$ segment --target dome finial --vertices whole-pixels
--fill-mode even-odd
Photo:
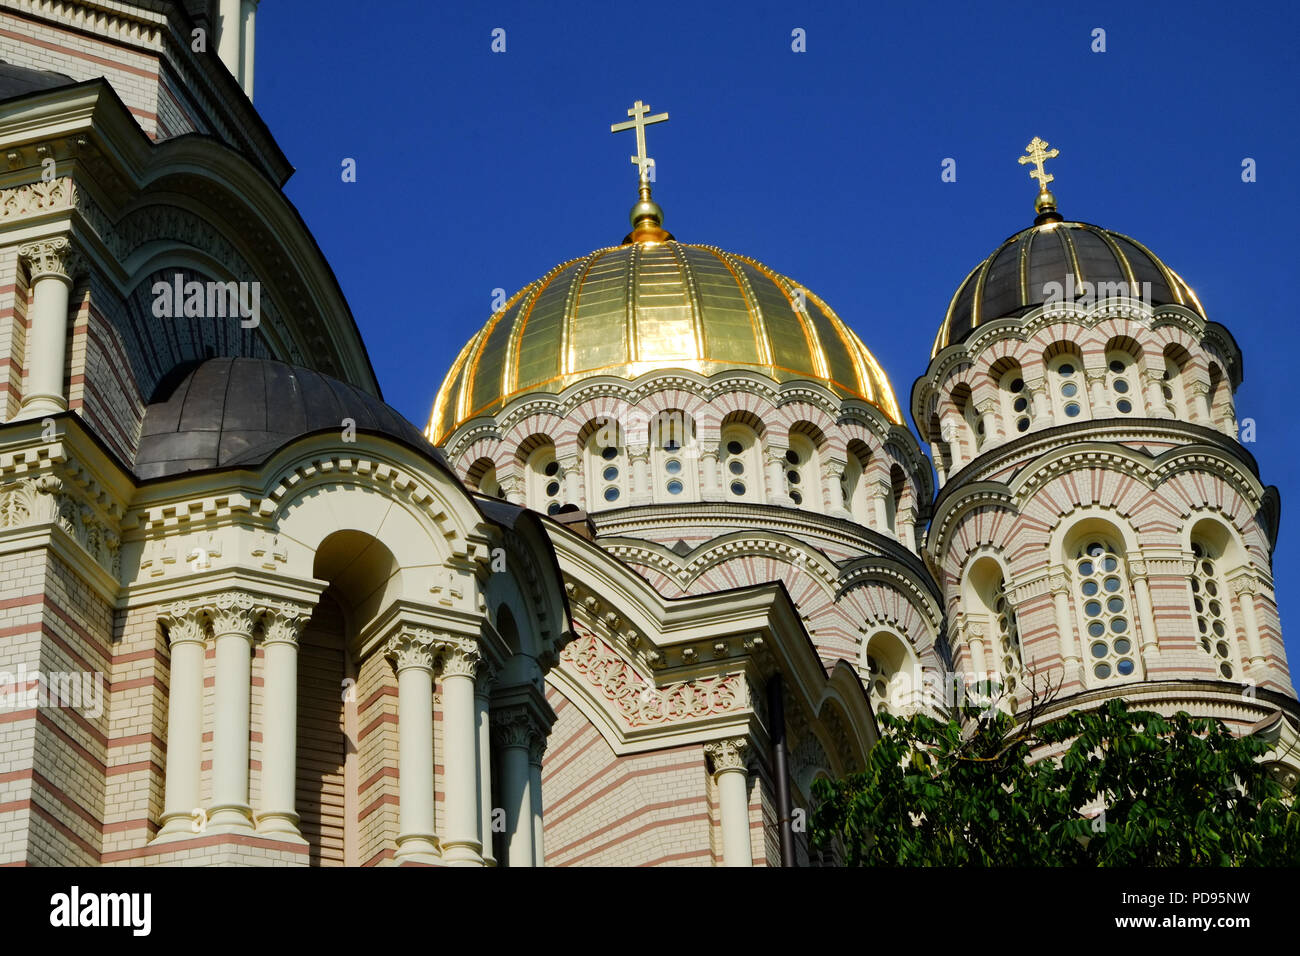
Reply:
[[[637,142],[637,153],[631,157],[631,162],[639,168],[639,200],[631,210],[630,217],[633,229],[624,242],[661,241],[672,237],[662,228],[663,216],[662,208],[651,199],[651,184],[654,180],[655,162],[647,153],[644,127],[669,120],[668,112],[648,116],[650,107],[638,99],[626,113],[632,120],[611,125],[611,133],[635,129]]]
[[[1024,165],[1032,163],[1036,168],[1029,173],[1031,178],[1038,180],[1040,189],[1035,201],[1035,209],[1038,214],[1035,220],[1036,225],[1052,222],[1060,222],[1062,218],[1057,211],[1055,198],[1046,185],[1054,180],[1054,176],[1044,171],[1044,161],[1059,156],[1059,150],[1055,148],[1048,149],[1049,144],[1035,135],[1026,148],[1027,154],[1018,158],[1019,164]]]

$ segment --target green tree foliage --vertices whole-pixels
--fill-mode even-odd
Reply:
[[[1042,724],[967,707],[949,722],[918,714],[905,720],[881,713],[882,736],[863,771],[839,782],[821,781],[814,785],[813,841],[822,848],[837,843],[849,865],[1036,866],[1166,866],[1297,865],[1300,861],[1300,809],[1256,759],[1271,747],[1254,737],[1235,737],[1219,720],[1129,710],[1125,702],[1115,698],[1097,710],[1071,712]]]

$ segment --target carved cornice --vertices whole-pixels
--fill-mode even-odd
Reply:
[[[720,714],[741,713],[750,709],[751,703],[746,683],[740,673],[678,682],[658,687],[649,682],[615,651],[593,635],[585,634],[566,645],[560,656],[561,667],[580,677],[605,700],[610,702],[627,727],[638,728],[703,718]]]

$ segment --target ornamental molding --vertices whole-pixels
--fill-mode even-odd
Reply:
[[[120,551],[121,539],[117,523],[68,489],[69,485],[63,478],[50,472],[24,478],[0,486],[0,528],[16,528],[51,524],[60,528],[75,542],[104,570],[116,577],[120,570]]]
[[[956,525],[973,509],[995,505],[1019,514],[1046,485],[1067,474],[1082,470],[1102,470],[1127,476],[1154,492],[1173,477],[1189,471],[1218,478],[1239,494],[1254,513],[1263,507],[1262,487],[1253,474],[1225,451],[1220,451],[1204,444],[1187,444],[1169,449],[1156,458],[1116,442],[1141,440],[1137,434],[1117,436],[1113,434],[1092,435],[1082,447],[1069,447],[1079,439],[1067,434],[1043,443],[1047,448],[1034,445],[1018,449],[1004,460],[991,461],[980,471],[986,474],[999,472],[1018,460],[1031,459],[1014,477],[1013,487],[995,479],[971,476],[942,501],[927,536],[929,551],[936,561],[945,548]],[[1161,435],[1165,441],[1174,436]],[[1189,509],[1183,517],[1194,513]]]
[[[76,203],[76,188],[72,177],[58,177],[51,180],[41,180],[31,183],[0,189],[0,222],[21,219],[59,210],[72,210]]]
[[[658,726],[720,715],[744,713],[752,709],[748,683],[740,673],[681,681],[658,687],[646,680],[612,648],[591,634],[581,634],[560,653],[560,666],[597,692],[598,696],[611,703],[624,726],[630,729]]]
[[[729,738],[705,744],[703,748],[711,761],[714,775],[734,771],[746,772],[748,768],[749,741],[745,738]]]
[[[774,424],[781,422],[780,409],[795,402],[811,405],[839,426],[850,422],[870,429],[880,446],[900,438],[910,445],[906,459],[914,473],[921,471],[922,454],[907,429],[891,421],[872,404],[850,398],[841,399],[818,383],[799,381],[776,384],[761,374],[735,368],[707,377],[675,371],[652,371],[632,382],[604,377],[575,383],[560,393],[528,393],[510,402],[499,414],[463,424],[450,435],[442,446],[451,460],[458,461],[475,442],[486,439],[501,441],[523,422],[539,414],[567,422],[586,403],[613,399],[622,407],[611,414],[651,416],[662,410],[653,401],[661,393],[669,393],[675,403],[680,401],[675,393],[684,392],[694,397],[682,410],[703,425],[713,425],[710,407],[731,393],[755,396],[767,406],[768,420]],[[502,450],[501,454],[509,458],[514,452]]]

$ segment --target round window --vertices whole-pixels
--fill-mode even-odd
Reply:
[[[1132,403],[1126,399],[1120,399],[1116,405],[1118,411],[1123,414],[1131,413],[1132,409]]]
[[[611,461],[617,457],[618,452],[616,447],[608,446],[603,449],[601,453],[604,460]]]
[[[667,489],[670,494],[677,495],[683,491],[683,485],[681,481],[674,479],[667,483]]]
[[[603,477],[605,481],[613,481],[617,479],[619,474],[619,469],[615,466],[607,466],[603,472]]]
[[[1113,386],[1116,392],[1125,393],[1129,390],[1129,383],[1124,379],[1117,379],[1113,382]]]
[[[1010,385],[1010,391],[1014,393],[1019,393],[1024,389],[1025,385],[1023,379],[1017,378],[1012,381]]]
[[[1059,366],[1058,373],[1063,377],[1069,377],[1073,375],[1075,370],[1071,364],[1065,363]]]
[[[1065,414],[1069,417],[1077,417],[1080,413],[1080,407],[1078,404],[1071,402],[1065,406]]]
[[[552,460],[546,464],[543,470],[547,477],[557,475],[559,466],[556,461]]]
[[[745,470],[743,461],[734,460],[729,463],[729,469],[732,474],[737,475],[743,474]]]
[[[554,497],[558,495],[560,490],[560,484],[555,481],[551,481],[547,485],[545,490],[548,497]]]
[[[1123,373],[1125,369],[1125,364],[1119,360],[1113,360],[1109,363],[1109,367],[1112,372],[1119,373]]]
[[[618,499],[621,491],[616,487],[607,487],[604,492],[604,497],[606,501],[612,502]]]
[[[730,489],[733,494],[737,496],[743,496],[746,492],[746,487],[744,483],[740,481],[733,481],[730,486]]]
[[[742,445],[739,441],[733,440],[728,442],[727,447],[728,453],[732,455],[740,455],[744,449]]]
[[[799,454],[793,450],[786,450],[785,457],[788,463],[795,465],[800,464],[801,459]]]
[[[682,469],[681,461],[673,459],[666,463],[665,468],[668,474],[675,475],[680,473]]]

